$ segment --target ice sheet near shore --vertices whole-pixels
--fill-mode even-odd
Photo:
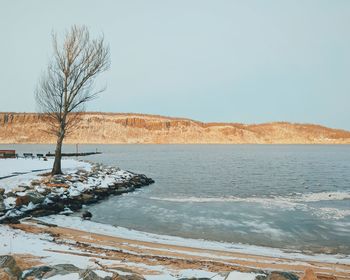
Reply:
[[[44,222],[58,225],[58,226],[86,231],[93,233],[106,235],[116,237],[125,238],[133,240],[144,241],[169,245],[183,246],[187,247],[214,250],[218,250],[237,253],[241,253],[280,258],[284,258],[305,261],[314,261],[336,263],[350,264],[350,256],[346,255],[330,255],[324,254],[308,255],[297,252],[285,252],[280,249],[241,244],[236,244],[223,242],[211,241],[196,239],[183,238],[174,236],[162,235],[138,231],[120,227],[88,221],[84,221],[77,217],[68,217],[61,215],[53,215],[39,218],[38,219]]]

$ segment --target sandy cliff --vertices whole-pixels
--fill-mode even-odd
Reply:
[[[283,122],[249,125],[234,123],[204,123],[188,119],[167,117],[151,115],[102,113],[83,113],[80,125],[66,138],[65,143],[103,143],[107,144],[120,143],[205,143],[269,143],[328,144],[350,144],[350,131],[333,129],[317,125],[307,124],[295,124]],[[54,137],[45,133],[46,125],[43,116],[33,113],[0,113],[0,143],[55,143]]]

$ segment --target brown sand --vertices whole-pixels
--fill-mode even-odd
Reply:
[[[226,272],[237,270],[244,272],[262,270],[294,271],[299,276],[304,276],[304,280],[309,280],[320,279],[327,280],[336,279],[341,280],[350,279],[350,265],[342,264],[336,264],[314,261],[302,261],[284,258],[278,258],[248,254],[196,248],[141,241],[115,237],[60,227],[49,227],[35,224],[35,220],[29,220],[30,224],[15,224],[11,227],[33,233],[47,233],[55,237],[54,242],[59,243],[69,243],[73,250],[65,251],[55,251],[63,254],[74,255],[83,255],[92,258],[98,259],[121,260],[125,261],[124,269],[131,269],[141,274],[151,274],[156,272],[149,271],[128,265],[127,263],[142,263],[148,265],[162,265],[174,271],[184,269],[201,269],[214,272]],[[98,248],[102,246],[108,246],[108,249]],[[71,245],[72,240],[77,243]],[[313,278],[313,273],[318,278]]]

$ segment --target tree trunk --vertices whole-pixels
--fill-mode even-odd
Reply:
[[[62,174],[61,165],[62,149],[62,145],[64,137],[64,135],[65,134],[61,133],[57,140],[57,142],[55,152],[55,158],[51,174],[53,175]]]

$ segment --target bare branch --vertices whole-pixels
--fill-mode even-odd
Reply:
[[[90,39],[90,35],[87,27],[74,25],[67,31],[62,45],[59,44],[56,33],[52,33],[53,58],[44,74],[39,81],[35,94],[37,104],[41,112],[46,115],[48,127],[47,132],[53,134],[58,137],[57,145],[61,145],[66,134],[70,132],[78,125],[81,118],[80,112],[84,111],[85,104],[98,96],[104,89],[93,91],[92,88],[97,75],[109,69],[110,65],[110,52],[109,48],[104,41],[104,36],[94,39]]]

